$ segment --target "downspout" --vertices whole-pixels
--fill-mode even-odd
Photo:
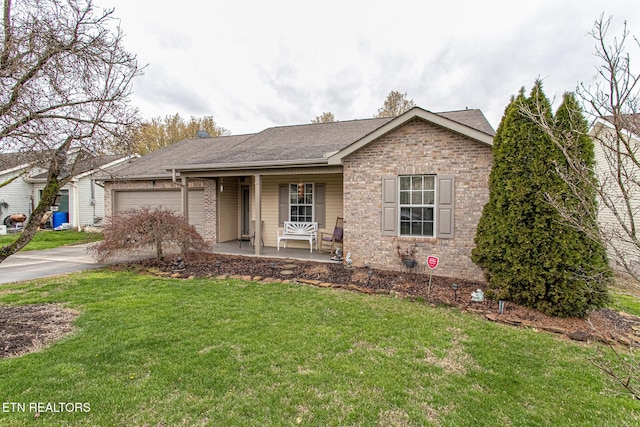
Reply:
[[[96,203],[95,192],[95,188],[96,182],[95,184],[95,179],[92,178],[90,182],[90,190],[91,196],[90,203],[92,207],[93,214],[92,215],[92,225],[96,225]]]
[[[188,225],[189,223],[189,204],[188,200],[189,196],[188,191],[189,191],[188,184],[188,177],[181,177],[181,183],[177,183],[176,170],[174,167],[172,170],[172,182],[177,185],[181,188],[181,202],[182,214]]]
[[[73,211],[73,219],[71,225],[71,227],[79,231],[80,230],[79,225],[79,208],[78,187],[77,182],[71,181],[70,184],[72,186],[73,204],[72,203]]]
[[[182,214],[188,225],[189,223],[189,198],[188,177],[182,177],[181,180],[182,180],[181,191],[181,196]]]

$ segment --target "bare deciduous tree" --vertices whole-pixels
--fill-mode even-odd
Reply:
[[[621,36],[610,42],[608,35],[612,19],[602,16],[595,21],[591,35],[596,43],[595,55],[600,61],[595,80],[592,85],[581,84],[576,91],[583,102],[584,109],[591,117],[592,126],[588,134],[592,138],[595,155],[595,164],[591,165],[581,161],[577,152],[578,142],[584,136],[584,132],[577,129],[561,133],[535,109],[523,110],[529,117],[534,119],[563,151],[566,164],[556,169],[571,190],[570,204],[562,196],[548,194],[546,199],[557,208],[563,219],[592,238],[603,242],[611,259],[635,279],[636,287],[640,276],[640,237],[638,233],[640,225],[640,100],[640,74],[631,67],[632,56],[626,44],[631,40],[632,48],[640,48],[640,41],[635,37],[629,39],[626,22]],[[608,352],[602,346],[591,361],[620,388],[640,400],[640,367],[637,356],[638,345],[631,343],[627,352],[611,345]],[[592,193],[596,193],[597,209],[597,220],[584,215],[588,212],[594,212]]]
[[[590,136],[594,144],[595,165],[584,163],[576,151],[580,138],[584,137],[584,131],[577,129],[562,133],[538,111],[528,110],[523,112],[536,121],[562,150],[567,163],[557,171],[572,190],[572,204],[565,203],[565,198],[548,194],[548,199],[560,212],[565,220],[594,239],[603,242],[611,259],[636,279],[640,280],[640,188],[640,115],[638,110],[640,99],[640,73],[634,72],[631,66],[631,56],[626,45],[629,40],[629,34],[625,26],[621,37],[609,43],[608,36],[611,20],[602,16],[595,22],[591,35],[596,43],[595,55],[602,62],[597,67],[597,74],[592,85],[580,84],[576,94],[581,98],[584,110],[591,118]],[[594,212],[592,193],[596,192],[598,221],[584,217],[585,213]],[[634,37],[635,47],[640,47],[640,42]]]
[[[388,95],[381,108],[379,108],[377,113],[374,117],[378,118],[389,117],[396,117],[416,106],[415,105],[415,101],[407,99],[407,93],[401,93],[397,91],[391,91]]]
[[[95,154],[124,142],[131,126],[139,120],[137,111],[129,105],[132,80],[143,72],[135,56],[123,47],[123,35],[113,14],[113,10],[97,10],[91,0],[61,0],[57,1],[27,0],[16,1],[4,0],[2,20],[2,44],[0,50],[0,152],[21,152],[26,162],[48,170],[48,178],[39,203],[32,213],[20,238],[10,245],[0,248],[0,262],[26,245],[35,234],[42,216],[53,202],[56,194],[74,175],[76,165],[82,160],[82,155],[73,159],[69,154],[82,147]]]
[[[173,144],[181,140],[196,137],[198,131],[204,131],[212,137],[221,136],[231,134],[228,130],[218,125],[211,115],[200,118],[191,117],[187,122],[177,113],[174,115],[168,115],[163,118],[156,117],[144,122],[133,130],[131,140],[131,145],[130,152],[132,152],[143,155],[153,151]]]
[[[311,120],[312,125],[313,124],[326,123],[336,122],[335,117],[333,113],[331,112],[323,112],[320,116],[316,116],[316,118]]]

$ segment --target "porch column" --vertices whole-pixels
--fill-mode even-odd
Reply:
[[[189,225],[189,200],[188,177],[181,177],[181,200],[182,214],[186,220]]]
[[[262,198],[261,191],[261,175],[257,174],[254,175],[255,195],[255,236],[254,241],[255,255],[259,256],[261,253],[262,231],[261,208],[261,202]]]

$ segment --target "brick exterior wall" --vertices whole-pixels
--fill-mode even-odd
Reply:
[[[439,256],[440,264],[433,274],[475,280],[484,280],[482,272],[471,260],[471,251],[474,246],[474,238],[483,207],[488,200],[488,180],[492,159],[491,147],[416,118],[344,159],[344,208],[345,230],[344,242],[345,254],[350,251],[356,266],[369,262],[372,267],[399,270],[405,269],[396,252],[397,243],[404,247],[414,243],[418,244],[417,257],[419,264],[418,271],[424,270],[427,255]],[[382,236],[382,176],[416,174],[455,175],[455,234],[453,239],[398,237]]]
[[[205,231],[203,236],[205,240],[211,243],[215,243],[217,240],[217,230],[216,226],[217,222],[217,211],[216,207],[217,201],[217,182],[213,179],[203,180],[204,190],[205,226]]]

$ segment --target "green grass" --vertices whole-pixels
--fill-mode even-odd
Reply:
[[[0,287],[0,304],[19,304],[56,302],[81,311],[74,333],[46,350],[21,357],[0,360],[0,395],[4,402],[89,402],[90,413],[42,413],[36,421],[32,412],[0,412],[0,425],[81,425],[102,426],[169,425],[262,426],[269,425],[380,426],[631,426],[640,424],[640,403],[624,395],[613,395],[603,374],[587,360],[596,352],[593,347],[561,339],[548,334],[491,323],[473,315],[391,297],[366,295],[300,285],[261,284],[231,280],[177,280],[101,270]]]
[[[609,307],[616,310],[625,312],[633,315],[640,316],[640,284],[633,278],[625,276],[618,276],[614,285],[610,287],[610,293],[612,297],[612,302]]]
[[[35,250],[50,249],[66,245],[88,243],[102,240],[103,237],[101,233],[88,233],[68,230],[60,231],[43,230],[37,232],[31,242],[23,249],[24,251]],[[0,247],[7,245],[18,239],[19,233],[0,236]]]
[[[616,310],[625,312],[636,316],[640,316],[640,299],[635,296],[623,293],[612,292],[613,303],[609,306]]]

